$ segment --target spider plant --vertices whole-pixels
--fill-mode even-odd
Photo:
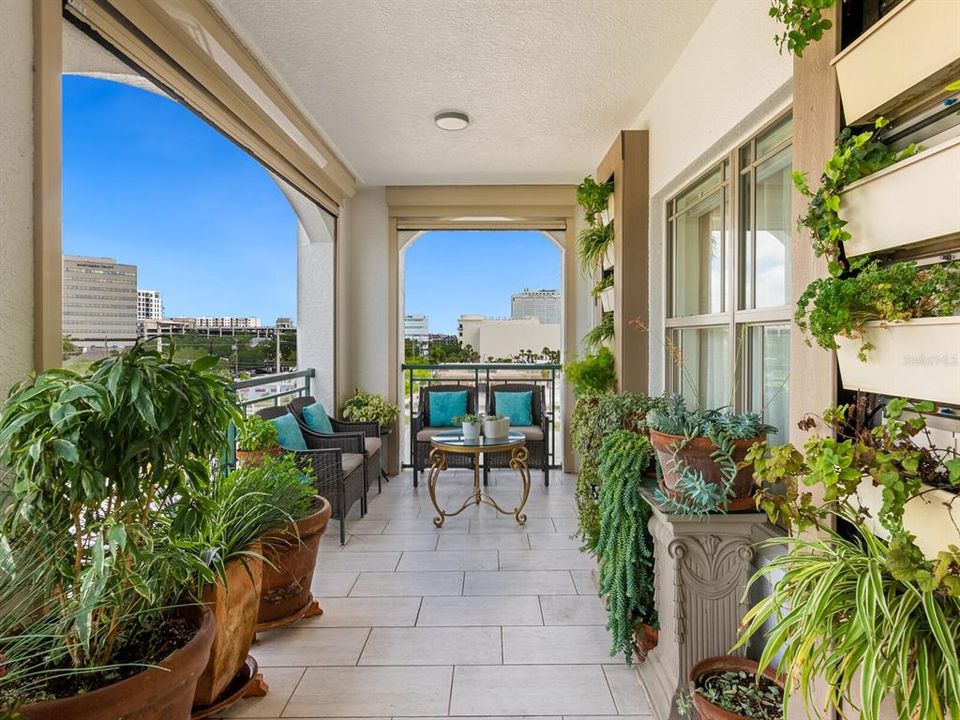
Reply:
[[[606,342],[614,337],[614,313],[611,311],[603,313],[599,323],[592,328],[583,338],[583,343],[584,347],[590,350],[596,350],[603,346]]]
[[[584,273],[589,274],[601,268],[604,256],[614,237],[614,227],[612,222],[603,225],[599,220],[585,229],[578,235],[578,253]]]

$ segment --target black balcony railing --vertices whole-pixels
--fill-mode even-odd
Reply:
[[[513,382],[541,385],[545,387],[545,407],[552,415],[549,457],[551,468],[558,467],[556,456],[557,440],[561,433],[562,366],[558,364],[486,363],[473,364],[467,363],[428,364],[406,363],[402,365],[404,380],[404,401],[402,430],[404,467],[410,467],[410,420],[418,411],[420,386],[445,383],[470,384],[478,389],[478,406],[482,411],[486,406],[487,390],[491,383]]]

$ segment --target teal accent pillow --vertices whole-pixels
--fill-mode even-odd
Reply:
[[[317,402],[303,408],[302,413],[305,424],[314,432],[326,434],[332,434],[334,431],[328,415],[322,403]]]
[[[532,391],[518,392],[511,392],[497,391],[495,397],[495,408],[498,415],[509,417],[512,426],[520,427],[533,425],[532,408]]]
[[[296,419],[293,415],[289,414],[269,420],[276,427],[278,435],[278,442],[284,449],[296,451],[300,451],[308,449],[302,433]]]
[[[453,427],[457,424],[454,419],[467,413],[467,391],[456,391],[452,392],[429,392],[429,414],[427,426],[432,427]]]

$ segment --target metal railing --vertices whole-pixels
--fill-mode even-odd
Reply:
[[[545,409],[552,414],[549,460],[551,468],[559,467],[556,457],[557,439],[561,437],[563,365],[542,363],[454,363],[436,364],[404,363],[402,367],[404,380],[404,400],[402,432],[404,467],[411,467],[411,420],[418,412],[420,386],[425,385],[455,383],[471,385],[477,388],[478,408],[482,411],[486,409],[487,390],[491,383],[513,382],[545,386]]]

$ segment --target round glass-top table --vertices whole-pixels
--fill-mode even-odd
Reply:
[[[428,481],[429,496],[437,514],[433,521],[436,527],[442,527],[446,518],[460,514],[469,506],[483,503],[492,506],[500,513],[512,515],[519,524],[525,524],[527,517],[522,511],[529,495],[531,482],[527,462],[528,453],[525,443],[525,436],[521,433],[511,430],[505,438],[489,438],[482,436],[477,440],[466,440],[460,431],[449,431],[436,434],[431,439],[432,448],[430,456],[431,466]],[[510,467],[519,473],[522,483],[522,495],[519,503],[514,509],[506,509],[500,506],[493,497],[483,490],[480,480],[480,464],[481,454],[489,452],[507,452],[511,454]],[[459,509],[449,512],[441,508],[437,500],[436,489],[441,472],[447,469],[447,456],[451,453],[465,455],[473,455],[473,466],[474,474],[473,493],[465,500]]]

